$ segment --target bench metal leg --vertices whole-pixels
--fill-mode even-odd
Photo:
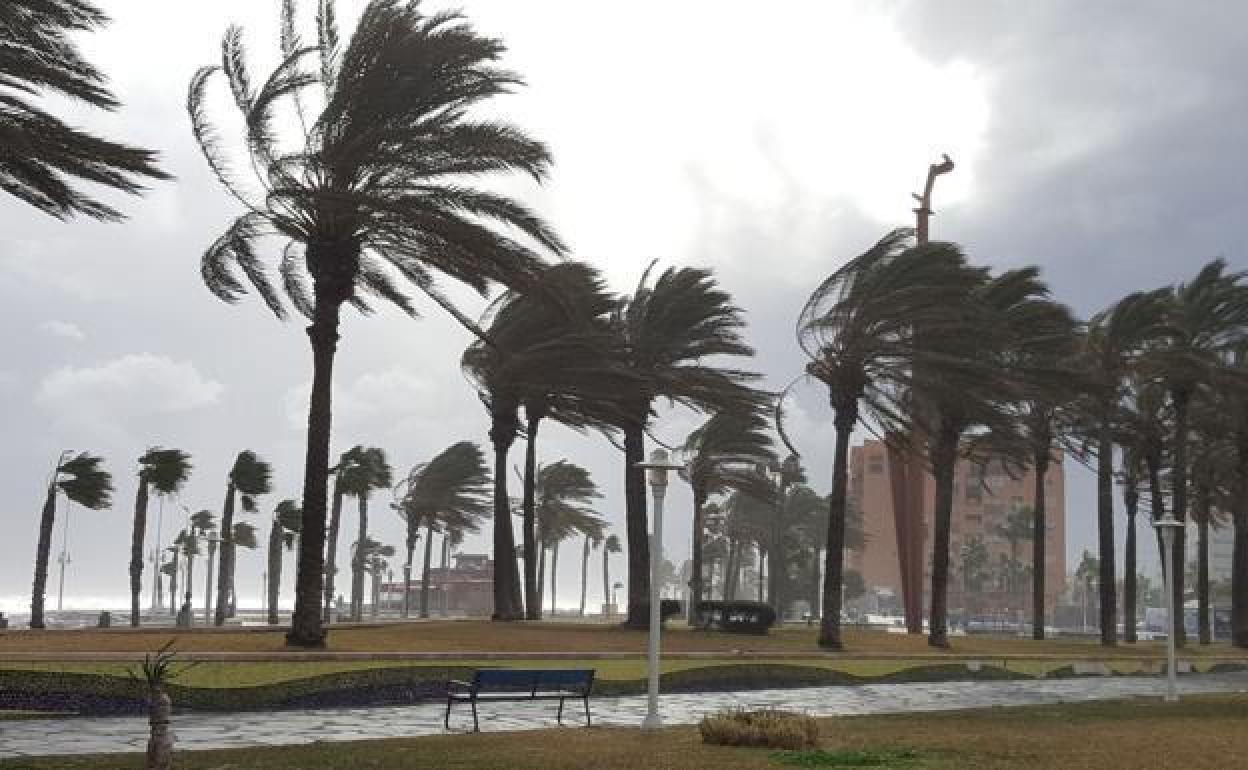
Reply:
[[[444,727],[448,730],[450,729],[449,724],[449,719],[453,702],[453,698],[448,696],[447,701],[446,709],[444,717]]]
[[[474,732],[480,732],[479,727],[476,699],[474,698],[470,703],[472,710],[474,726]]]
[[[559,700],[559,707],[557,716],[557,720],[558,724],[562,726],[562,715],[564,707],[564,698],[561,697]]]
[[[585,712],[586,722],[587,727],[592,726],[591,716],[589,704],[589,697],[587,694],[583,699]]]

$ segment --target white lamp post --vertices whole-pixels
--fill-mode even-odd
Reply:
[[[1170,702],[1178,701],[1176,677],[1175,642],[1175,616],[1174,597],[1172,588],[1173,574],[1173,546],[1176,529],[1184,525],[1174,518],[1172,512],[1168,512],[1154,523],[1160,534],[1163,546],[1164,574],[1164,589],[1166,597],[1167,615],[1167,688],[1164,700]]]
[[[679,470],[685,466],[670,462],[668,454],[664,449],[657,449],[652,452],[649,462],[639,463],[635,467],[646,469],[654,504],[652,528],[650,540],[650,576],[648,658],[648,703],[647,714],[640,727],[645,730],[659,729],[663,724],[658,710],[660,632],[661,622],[659,587],[659,577],[662,553],[663,510],[668,471]]]

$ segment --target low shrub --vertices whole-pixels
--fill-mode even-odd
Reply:
[[[698,626],[735,633],[766,634],[776,621],[776,613],[770,605],[761,602],[742,600],[723,601],[717,600],[704,600],[697,604]]]
[[[661,625],[665,623],[672,618],[683,615],[683,605],[681,601],[674,599],[669,599],[665,598],[660,600],[660,621]],[[650,606],[648,600],[642,603],[642,628],[649,628]]]
[[[818,744],[818,724],[814,718],[805,714],[775,709],[746,710],[740,709],[729,709],[704,717],[698,726],[704,743],[717,745],[772,748],[793,750],[811,748]]]

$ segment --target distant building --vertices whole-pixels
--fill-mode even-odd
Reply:
[[[955,471],[955,493],[951,529],[949,604],[952,612],[970,616],[978,614],[1030,612],[1032,548],[1030,537],[1016,544],[1017,563],[1025,573],[1021,578],[1016,572],[1013,592],[1006,590],[1005,563],[1010,557],[1010,542],[998,532],[1012,508],[1031,507],[1034,495],[1034,475],[1030,469],[1011,475],[999,460],[982,465],[962,460]],[[847,551],[847,568],[861,572],[867,591],[886,597],[898,597],[902,594],[887,451],[882,441],[872,440],[851,449],[849,494],[862,509],[865,546],[860,552]],[[1046,605],[1051,612],[1063,590],[1066,578],[1064,469],[1061,454],[1056,454],[1046,476]],[[976,537],[981,538],[988,552],[987,575],[979,590],[967,595],[961,554],[964,545]],[[924,564],[924,607],[930,606],[933,477],[927,476],[922,520]]]
[[[429,607],[431,614],[450,614],[489,617],[493,612],[493,582],[494,564],[487,554],[473,554],[463,553],[454,555],[455,565],[451,567],[435,567],[430,569],[429,586]],[[412,615],[418,611],[422,586],[420,572],[414,569],[413,578],[406,588]],[[404,587],[400,581],[382,585],[383,601],[396,607],[401,606]]]

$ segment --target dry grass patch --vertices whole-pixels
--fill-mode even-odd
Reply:
[[[814,747],[818,744],[819,731],[817,719],[805,714],[776,709],[745,710],[741,709],[730,709],[704,717],[698,726],[703,742],[712,745],[782,749],[802,749]]]

